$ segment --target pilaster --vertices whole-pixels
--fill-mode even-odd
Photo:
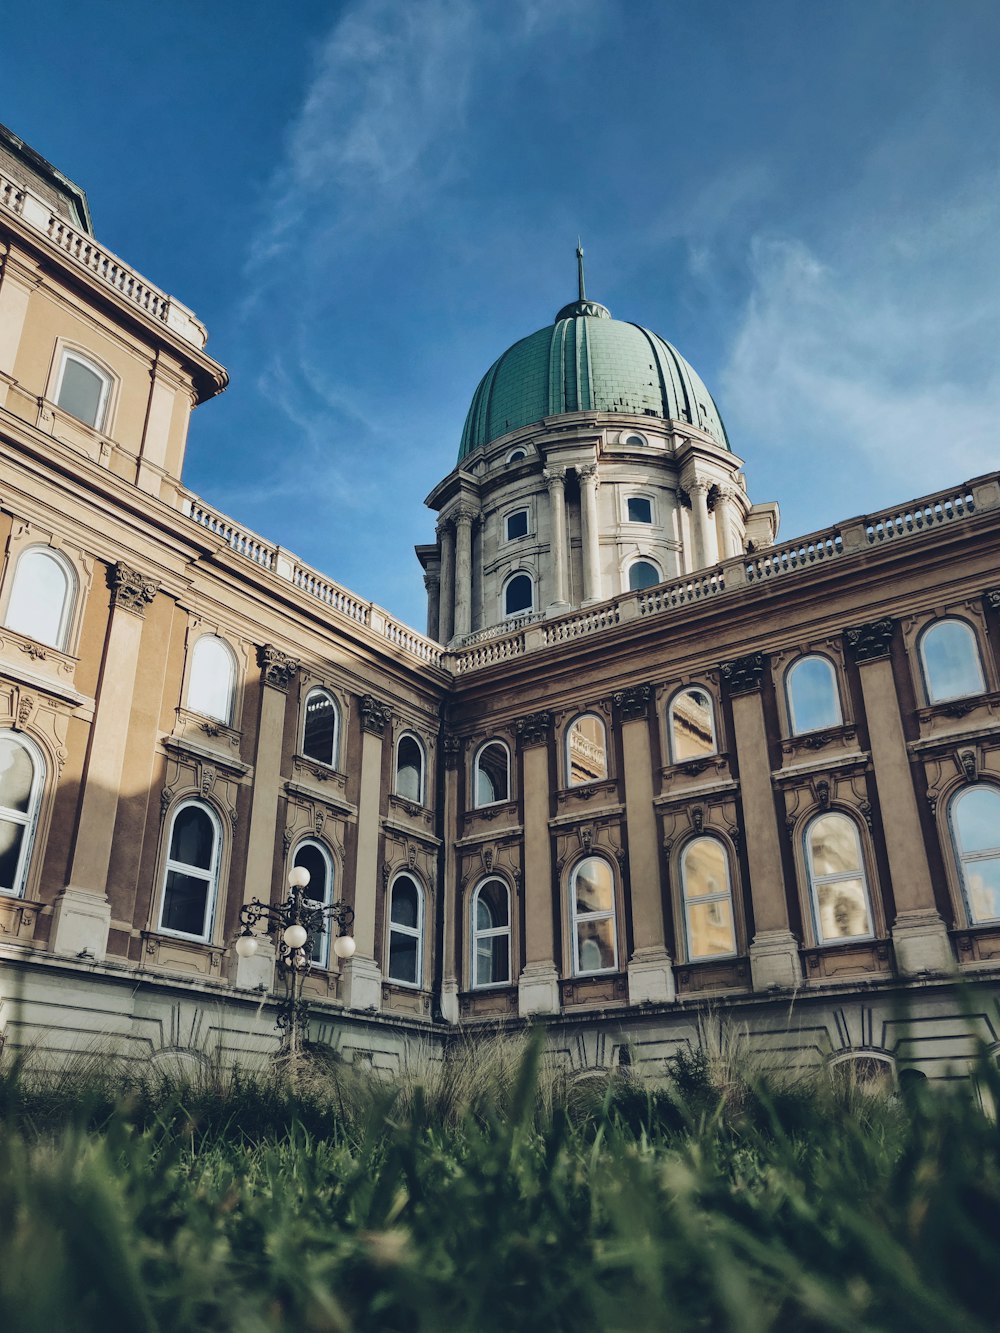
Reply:
[[[260,714],[254,768],[254,778],[248,836],[247,863],[243,899],[246,903],[256,897],[266,902],[271,901],[274,857],[276,842],[278,797],[281,777],[281,761],[287,690],[300,665],[282,651],[271,645],[261,645],[256,652],[260,671]]]
[[[581,494],[581,526],[583,566],[583,604],[600,600],[603,596],[601,582],[599,545],[600,533],[597,496],[599,481],[597,463],[590,463],[576,468]]]
[[[522,755],[522,787],[524,810],[524,853],[525,965],[519,979],[519,1014],[524,1015],[559,1012],[558,974],[554,957],[552,865],[548,826],[550,803],[549,780],[549,742],[552,734],[553,718],[550,712],[538,712],[519,719],[516,726]]]
[[[381,782],[384,732],[390,717],[389,707],[371,695],[363,695],[358,703],[362,734],[362,745],[355,876],[353,933],[357,952],[342,968],[341,995],[347,1008],[378,1011],[381,1007],[381,971],[375,933],[376,897],[378,881],[378,851],[381,815]]]
[[[455,565],[455,538],[453,524],[448,520],[440,520],[436,529],[440,545],[439,640],[442,644],[449,644],[454,634]]]
[[[570,609],[567,582],[567,531],[565,501],[565,481],[566,469],[562,467],[551,467],[544,470],[543,474],[548,490],[551,542],[551,586],[547,614],[558,615]]]

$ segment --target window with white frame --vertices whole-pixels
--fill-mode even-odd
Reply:
[[[932,703],[983,693],[986,687],[976,636],[971,626],[964,621],[951,618],[937,621],[928,627],[921,636],[919,644],[921,661],[928,699]]]
[[[717,745],[712,698],[705,689],[691,687],[680,691],[672,697],[668,710],[668,723],[670,755],[673,764],[698,759],[717,753]]]
[[[73,569],[62,555],[45,546],[30,546],[23,550],[17,560],[6,615],[6,626],[12,630],[62,651],[66,650],[76,591],[76,579]]]
[[[785,679],[787,701],[792,734],[797,735],[840,725],[843,720],[834,666],[828,658],[818,655],[811,655],[799,659],[787,671]]]
[[[473,937],[472,942],[473,974],[473,987],[478,988],[509,983],[511,979],[511,923],[510,894],[507,885],[498,878],[491,878],[479,885],[473,897],[472,910]]]
[[[654,563],[645,559],[633,561],[628,569],[628,586],[630,591],[637,591],[653,587],[663,580],[660,571]]]
[[[504,521],[505,527],[505,540],[512,541],[525,537],[529,530],[529,512],[527,508],[521,508],[507,514]]]
[[[316,840],[309,838],[299,843],[294,853],[293,868],[303,868],[309,873],[310,879],[304,891],[306,905],[311,908],[328,906],[333,900],[334,869],[332,857],[326,847]],[[330,945],[329,922],[325,922],[322,929],[312,936],[312,962],[325,969],[329,965]]]
[[[856,939],[871,938],[874,933],[869,893],[858,827],[847,815],[833,811],[814,817],[806,827],[804,836],[806,864],[817,942],[821,944]]]
[[[62,353],[55,391],[55,402],[61,409],[87,425],[99,430],[104,429],[112,382],[110,376],[86,357],[75,351],[67,349]]]
[[[963,789],[949,803],[949,816],[952,838],[970,923],[975,924],[1000,919],[1000,789],[990,784],[979,783]]]
[[[44,781],[45,771],[41,753],[25,738],[9,731],[0,733],[0,893],[15,896],[23,896]]]
[[[504,616],[511,616],[523,614],[533,611],[534,591],[532,577],[526,573],[521,572],[513,575],[505,584],[503,594]]]
[[[573,923],[574,974],[579,975],[615,970],[617,966],[617,945],[614,877],[609,863],[601,857],[589,856],[579,863],[572,872],[570,887]]]
[[[397,744],[395,781],[395,794],[418,804],[423,804],[424,780],[424,754],[421,744],[412,733],[404,733]]]
[[[193,648],[187,695],[187,708],[191,711],[231,726],[233,716],[236,676],[236,660],[228,644],[217,635],[205,634],[198,638]]]
[[[516,447],[507,454],[506,459],[507,464],[513,464],[524,460],[527,456],[526,450],[521,447]]]
[[[687,956],[690,961],[735,955],[737,948],[728,851],[719,839],[707,835],[695,838],[683,848],[680,864],[687,948]]]
[[[313,688],[306,696],[303,726],[302,752],[306,757],[331,768],[337,768],[339,719],[337,704],[332,695],[324,688]]]
[[[390,898],[387,976],[390,981],[411,986],[420,986],[422,977],[422,939],[424,908],[422,888],[414,877],[404,873],[396,877],[391,887]]]
[[[217,895],[222,841],[221,824],[213,809],[204,802],[192,799],[184,802],[175,811],[171,821],[159,924],[160,931],[206,941],[211,935]]]
[[[653,524],[653,508],[651,499],[645,496],[631,495],[626,499],[627,513],[627,521],[632,523]]]
[[[508,749],[505,743],[495,739],[483,745],[477,753],[474,768],[475,807],[482,807],[509,800],[510,791],[510,758]]]
[[[566,756],[567,786],[577,786],[606,779],[608,775],[607,737],[605,723],[597,714],[585,713],[576,718],[567,729]]]

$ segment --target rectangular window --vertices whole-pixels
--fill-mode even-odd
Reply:
[[[528,532],[528,509],[522,509],[507,515],[506,520],[506,540],[510,541],[525,537]]]
[[[651,502],[649,498],[638,496],[630,496],[627,500],[628,522],[651,524],[653,520]]]

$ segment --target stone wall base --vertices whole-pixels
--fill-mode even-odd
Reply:
[[[798,943],[789,930],[774,930],[757,933],[750,947],[749,954],[753,987],[755,991],[764,992],[774,989],[795,989],[802,984],[801,962]]]
[[[670,956],[664,948],[636,949],[627,967],[629,1003],[634,1005],[645,1003],[669,1003],[675,1000],[676,992]]]
[[[559,1012],[560,1002],[558,976],[553,963],[543,963],[526,964],[519,979],[518,988],[518,1013],[523,1017],[538,1014],[554,1014]]]
[[[50,944],[52,952],[60,955],[102,962],[106,957],[111,917],[111,906],[106,896],[88,890],[67,886],[57,896],[54,907]]]
[[[901,912],[891,930],[897,970],[901,976],[915,976],[923,974],[946,974],[956,970],[956,963],[944,922],[935,909]]]
[[[346,1009],[369,1012],[380,1012],[382,1001],[382,976],[380,968],[373,960],[356,954],[341,965],[340,996]]]

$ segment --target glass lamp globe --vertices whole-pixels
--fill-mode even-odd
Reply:
[[[249,934],[243,934],[238,937],[235,946],[237,954],[242,958],[248,958],[253,956],[258,950],[258,942],[256,938]]]
[[[299,866],[295,866],[290,872],[288,876],[288,883],[291,888],[304,888],[310,883],[310,873],[305,867]]]
[[[352,936],[348,935],[341,935],[334,941],[333,948],[335,954],[340,958],[345,960],[353,956],[356,950],[356,943]]]
[[[283,938],[286,945],[291,949],[297,949],[301,948],[305,945],[307,938],[307,931],[301,924],[292,924],[286,928],[283,934]]]

